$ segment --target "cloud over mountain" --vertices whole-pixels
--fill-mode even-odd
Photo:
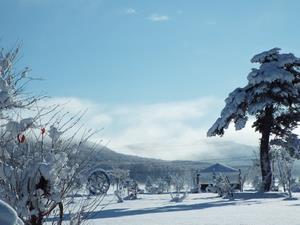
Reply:
[[[236,132],[231,126],[222,138],[218,137],[206,138],[206,132],[210,126],[219,115],[214,112],[219,112],[223,105],[223,101],[213,97],[203,97],[201,98],[183,101],[165,102],[148,104],[106,105],[78,98],[53,98],[46,104],[53,103],[63,104],[66,111],[74,112],[87,109],[87,112],[82,121],[87,128],[99,129],[104,128],[98,137],[104,140],[104,143],[110,142],[108,146],[118,152],[137,155],[145,157],[151,157],[172,160],[176,160],[180,159],[185,160],[216,158],[233,156],[235,155],[242,156],[245,149],[249,149],[244,153],[247,155],[251,154],[253,147],[248,146],[258,146],[259,136],[251,127],[251,120],[243,131]]]

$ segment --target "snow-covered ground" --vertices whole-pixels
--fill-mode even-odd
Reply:
[[[300,213],[300,200],[286,200],[282,194],[274,193],[267,193],[263,195],[255,193],[245,192],[243,193],[236,193],[236,200],[231,200],[219,198],[216,194],[208,193],[190,194],[186,200],[180,203],[170,202],[170,197],[168,194],[158,195],[139,195],[139,199],[130,201],[126,201],[122,203],[116,203],[113,195],[108,195],[105,199],[107,206],[102,210],[103,204],[99,209],[95,211],[89,223],[91,225],[184,225],[275,225],[299,225],[300,221],[299,217]],[[300,199],[300,193],[295,193],[294,196]]]

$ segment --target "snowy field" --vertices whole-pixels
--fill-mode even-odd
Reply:
[[[139,199],[130,201],[126,201],[122,203],[117,203],[113,195],[108,195],[105,199],[107,206],[102,210],[103,205],[96,210],[88,224],[93,225],[200,225],[292,225],[300,225],[300,200],[286,200],[282,194],[274,193],[267,193],[263,196],[255,193],[245,192],[236,194],[235,200],[222,199],[211,193],[190,194],[184,202],[180,203],[176,203],[170,202],[170,197],[168,194],[158,195],[139,195]],[[300,199],[300,193],[295,193],[294,196]]]

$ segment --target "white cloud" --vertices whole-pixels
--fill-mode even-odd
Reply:
[[[135,9],[131,8],[129,8],[125,10],[125,14],[136,14],[137,13]]]
[[[121,105],[103,105],[87,100],[75,98],[57,98],[51,99],[52,103],[69,103],[64,105],[65,109],[74,113],[80,110],[89,109],[83,120],[84,127],[96,129],[104,128],[97,138],[101,138],[106,142],[110,141],[109,147],[121,153],[133,154],[142,156],[166,159],[198,159],[222,157],[232,154],[243,154],[244,149],[238,144],[256,146],[259,144],[259,136],[255,133],[251,127],[251,122],[241,131],[236,132],[232,126],[228,129],[223,137],[206,138],[206,132],[210,125],[214,122],[223,106],[223,98],[222,100],[211,97],[205,97],[184,101],[155,103],[155,104]]]
[[[113,119],[110,115],[105,113],[106,106],[105,105],[97,104],[94,102],[85,99],[81,99],[73,97],[55,97],[57,98],[52,98],[45,100],[42,104],[42,106],[49,106],[59,105],[63,111],[64,112],[68,112],[73,115],[80,112],[85,114],[82,120],[82,125],[83,123],[86,128],[92,128],[96,130],[98,130],[111,124]]]
[[[170,20],[170,17],[166,15],[163,15],[153,14],[149,16],[148,19],[154,22],[164,22]]]

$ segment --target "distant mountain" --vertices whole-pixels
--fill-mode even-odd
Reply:
[[[149,158],[142,157],[118,153],[106,147],[102,146],[98,146],[93,153],[92,160],[93,167],[102,168],[106,170],[110,170],[116,168],[126,169],[130,171],[130,175],[132,178],[141,182],[145,182],[147,176],[154,177],[163,177],[171,173],[185,172],[189,173],[193,172],[193,173],[206,167],[218,161],[209,160],[200,161],[179,160],[171,161]]]
[[[212,162],[216,162],[218,161],[226,163],[230,163],[236,165],[240,164],[245,165],[251,164],[253,158],[255,158],[258,151],[258,147],[242,144],[237,143],[232,141],[225,141],[217,140],[219,141],[211,140],[207,140],[203,142],[205,145],[206,151],[195,151],[191,157],[194,161]]]
[[[258,147],[236,143],[231,141],[207,141],[203,144],[205,144],[204,149],[199,149],[199,151],[195,151],[186,157],[187,160],[176,160],[172,162],[181,162],[185,161],[191,163],[191,161],[195,161],[205,163],[220,161],[225,162],[225,161],[230,162],[236,162],[235,165],[240,163],[245,164],[245,160],[247,165],[255,156],[255,152],[258,153]],[[171,162],[164,160],[149,158],[141,157],[137,156],[118,153],[106,147],[100,146],[97,150],[98,159],[102,161],[109,160],[117,161],[121,161],[125,159],[131,162],[153,161],[158,162]]]
[[[243,171],[247,171],[252,164],[252,159],[256,157],[254,153],[257,148],[250,146],[238,144],[230,142],[224,142],[216,144],[212,142],[211,146],[214,151],[208,156],[204,157],[203,155],[195,153],[193,157],[194,160],[178,160],[170,161],[158,159],[141,157],[119,153],[112,150],[107,147],[102,146],[98,146],[93,153],[92,160],[94,167],[102,168],[106,170],[110,170],[116,168],[126,169],[130,171],[130,176],[134,179],[140,182],[145,182],[147,176],[154,177],[163,177],[171,173],[181,172],[184,171],[189,173],[193,173],[217,162],[221,162],[230,166],[234,167]],[[294,170],[295,175],[299,176],[300,172],[300,162],[296,162]]]

